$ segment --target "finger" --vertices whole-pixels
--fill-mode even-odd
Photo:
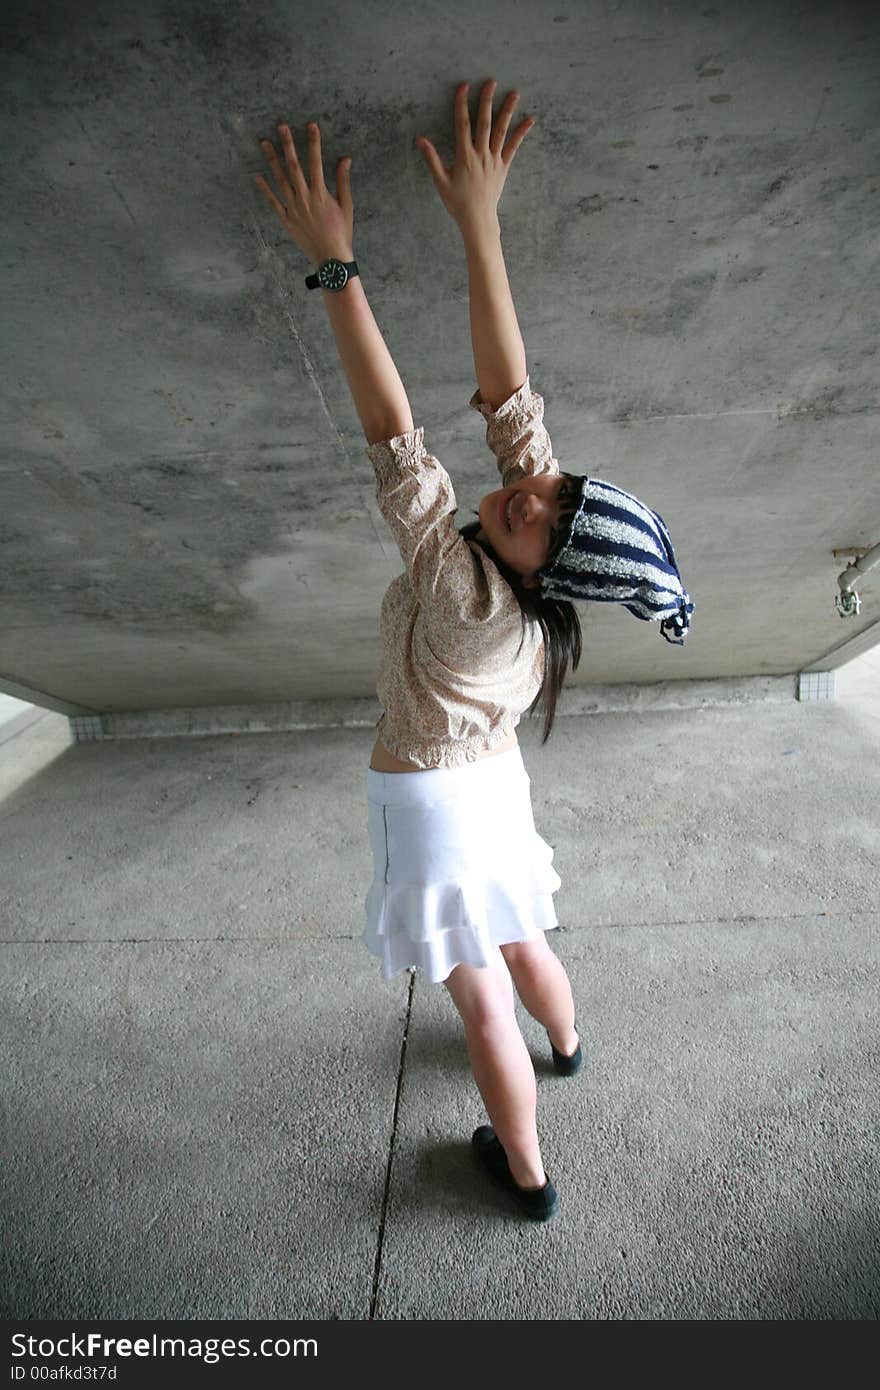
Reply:
[[[277,214],[282,223],[285,223],[286,215],[286,210],[279,201],[262,176],[256,176],[255,181],[260,189],[264,196]]]
[[[505,150],[504,155],[508,162],[513,158],[523,140],[528,132],[536,122],[535,118],[527,117],[520,125],[514,133]]]
[[[273,143],[265,139],[261,144],[261,148],[271,167],[274,177],[283,197],[292,197],[292,192],[286,178]]]
[[[507,97],[499,112],[492,135],[490,146],[492,153],[497,155],[503,147],[514,109],[519,100],[519,92],[511,92]]]
[[[490,79],[485,82],[481,92],[474,144],[476,148],[488,149],[492,121],[492,105],[497,83],[494,79]]]
[[[311,188],[320,189],[325,187],[323,171],[320,131],[317,123],[310,123],[308,130],[309,146],[309,159]]]
[[[301,196],[308,192],[308,186],[296,152],[292,134],[288,126],[285,124],[278,126],[291,182],[297,194]]]
[[[468,102],[469,83],[461,83],[456,91],[455,104],[455,119],[457,143],[460,149],[465,150],[471,148],[471,129]]]
[[[427,138],[421,138],[418,143],[435,182],[444,183],[447,177],[445,168],[435,148]]]
[[[341,207],[347,212],[352,208],[352,201],[350,181],[350,159],[345,157],[338,160],[336,181],[337,197]]]

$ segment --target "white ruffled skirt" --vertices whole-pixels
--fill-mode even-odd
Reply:
[[[499,945],[533,939],[558,926],[552,896],[562,885],[552,865],[554,851],[535,831],[529,779],[519,747],[459,766],[406,773],[383,773],[367,768],[368,827],[375,874],[365,900],[364,943],[380,962],[385,980],[408,968],[421,968],[431,982],[442,982],[460,962],[483,968],[494,961]]]

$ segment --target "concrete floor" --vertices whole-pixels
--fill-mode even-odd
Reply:
[[[541,1027],[519,1011],[536,1067],[543,1159],[560,1192],[560,1215],[546,1226],[526,1225],[471,1165],[467,1140],[485,1115],[469,1072],[461,1028],[446,991],[405,975],[386,985],[358,939],[370,865],[363,801],[369,730],[68,743],[67,720],[53,713],[8,723],[0,752],[5,1133],[2,1315],[19,1318],[618,1319],[868,1319],[880,1314],[877,1058],[880,662],[873,652],[838,675],[837,701],[562,718],[544,750],[535,724],[520,726],[538,830],[555,848],[560,928],[550,939],[572,975],[587,1063],[577,1078],[556,1078]]]

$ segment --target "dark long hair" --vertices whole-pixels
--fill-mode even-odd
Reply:
[[[530,718],[543,699],[545,717],[542,746],[548,741],[555,719],[557,700],[570,666],[572,671],[577,670],[582,654],[582,642],[580,622],[573,603],[567,600],[545,597],[539,588],[525,588],[522,576],[503,561],[488,540],[476,541],[491,559],[513,591],[519,603],[522,620],[522,636],[517,656],[525,638],[527,622],[538,622],[544,638],[545,657],[544,680],[528,712]],[[482,528],[478,520],[459,528],[459,532],[466,540],[476,540],[476,533]],[[550,553],[548,564],[555,557]]]

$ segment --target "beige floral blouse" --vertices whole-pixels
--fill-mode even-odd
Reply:
[[[477,543],[463,539],[455,524],[457,504],[450,476],[424,445],[424,426],[366,447],[376,475],[378,504],[399,548],[406,569],[387,588],[381,607],[382,660],[376,689],[384,711],[376,726],[377,735],[393,756],[426,768],[459,766],[507,739],[537,695],[543,679],[544,647],[540,626],[527,620],[522,650],[516,656],[522,635],[521,608],[507,581]],[[543,420],[544,398],[531,390],[528,375],[523,385],[494,412],[476,390],[468,405],[485,417],[487,443],[495,455],[504,488],[526,475],[560,473]]]

